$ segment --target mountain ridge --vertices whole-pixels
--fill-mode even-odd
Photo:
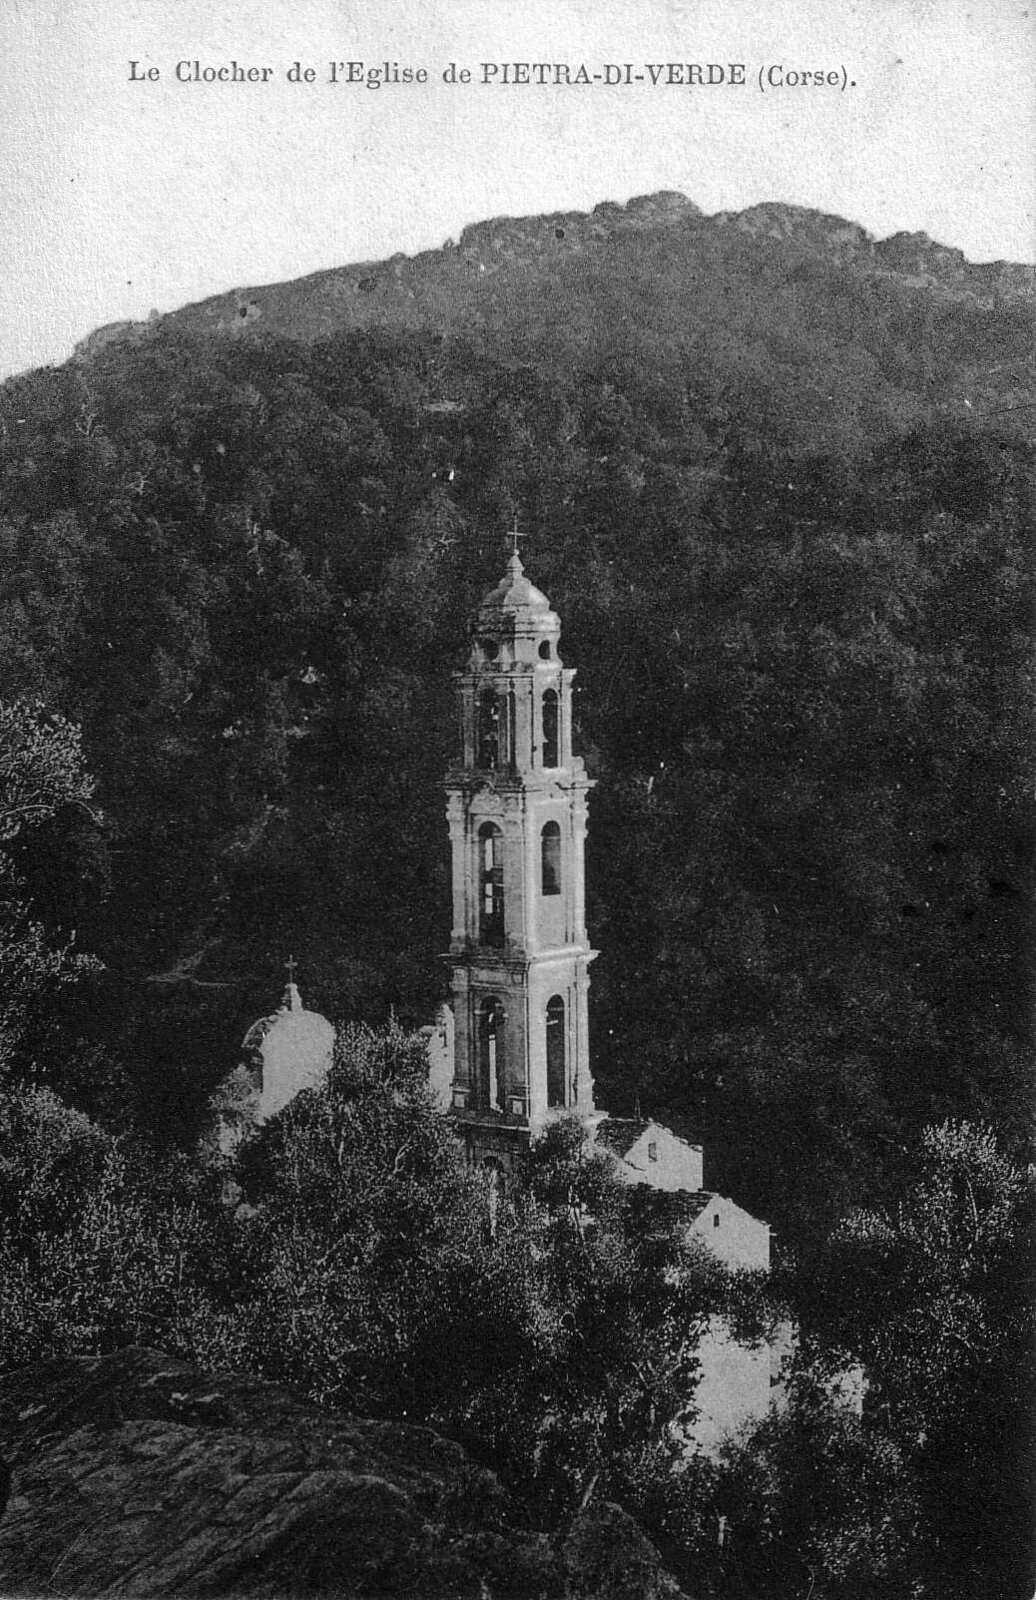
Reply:
[[[145,320],[112,322],[93,331],[77,344],[73,358],[87,359],[112,341],[139,341],[160,327],[182,326],[192,331],[232,335],[262,331],[311,343],[345,326],[384,324],[411,327],[452,321],[459,311],[479,314],[484,285],[501,272],[546,273],[639,239],[672,240],[687,254],[683,266],[693,270],[695,254],[736,242],[738,234],[787,254],[789,271],[809,266],[851,267],[869,276],[985,308],[1033,296],[1036,267],[1006,261],[970,262],[959,248],[941,244],[923,232],[899,232],[878,240],[858,223],[811,208],[770,201],[709,215],[678,191],[660,191],[619,203],[603,201],[588,211],[562,211],[518,217],[500,216],[472,223],[437,248],[339,265],[280,282],[232,288]]]

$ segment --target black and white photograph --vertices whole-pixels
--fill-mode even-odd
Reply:
[[[1026,0],[2,0],[0,38],[0,1598],[48,1600],[1032,1600],[1036,1589],[1036,1203],[1034,1140],[1036,21]]]

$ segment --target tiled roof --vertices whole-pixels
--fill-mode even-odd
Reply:
[[[647,1121],[640,1120],[608,1117],[598,1124],[595,1133],[595,1142],[604,1145],[614,1154],[620,1157],[625,1156],[641,1136],[646,1132],[650,1125]]]
[[[716,1197],[712,1191],[674,1191],[669,1198],[672,1211],[681,1220],[688,1223],[696,1219]]]
[[[242,1042],[242,1050],[253,1050],[259,1046],[277,1019],[276,1014],[260,1019],[249,1028]]]
[[[666,1224],[679,1223],[687,1225],[696,1220],[716,1197],[714,1192],[701,1190],[697,1191],[681,1190],[669,1191],[656,1189],[652,1185],[642,1183],[631,1186],[630,1194],[645,1223],[658,1222]]]

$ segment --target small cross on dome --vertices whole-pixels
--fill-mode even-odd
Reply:
[[[289,980],[285,991],[283,1007],[290,1011],[299,1011],[303,1009],[301,997],[294,980],[297,963],[293,955],[290,955],[284,964],[288,973]]]

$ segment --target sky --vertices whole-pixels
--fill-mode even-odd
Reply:
[[[61,360],[97,325],[167,310],[227,289],[291,279],[323,268],[433,247],[484,217],[580,208],[665,189],[682,191],[708,213],[775,200],[846,216],[879,236],[921,230],[977,259],[1036,259],[1036,0],[314,0],[0,0],[0,376]],[[329,81],[332,61],[425,70],[429,81],[380,85]],[[504,63],[542,63],[600,76],[589,84],[505,83]],[[193,71],[228,67],[257,68],[255,82],[193,81]],[[711,65],[722,83],[667,82]],[[631,83],[607,83],[629,63]],[[805,71],[837,82],[796,82]],[[451,66],[472,81],[444,82]]]

